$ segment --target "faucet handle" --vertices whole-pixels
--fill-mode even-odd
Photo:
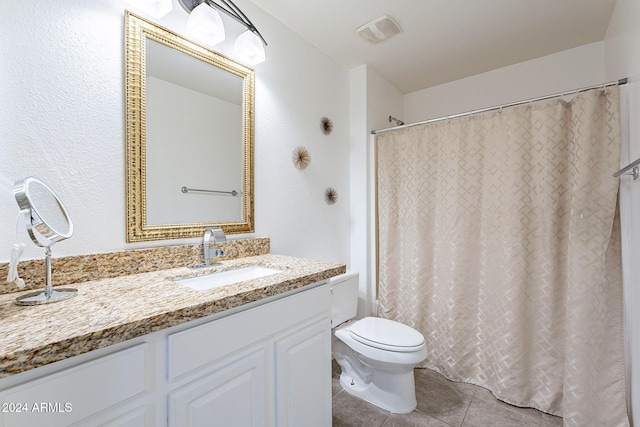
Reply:
[[[212,227],[214,242],[226,242],[227,240],[226,236],[223,230],[219,227]]]

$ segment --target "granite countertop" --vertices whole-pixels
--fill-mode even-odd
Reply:
[[[346,268],[344,264],[268,254],[223,261],[222,265],[198,269],[184,267],[85,282],[67,286],[79,289],[76,297],[55,303],[32,306],[17,306],[14,301],[18,293],[0,295],[0,378],[8,376],[164,329],[299,288],[345,272]],[[284,271],[274,275],[208,290],[194,290],[173,282],[176,280],[250,265],[258,265]]]

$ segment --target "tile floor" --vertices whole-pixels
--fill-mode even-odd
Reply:
[[[534,427],[547,427],[562,426],[562,418],[543,413],[534,409],[514,407],[498,400],[486,389],[475,385],[452,382],[432,371],[425,369],[415,369],[417,408],[410,414],[393,414],[352,396],[341,388],[339,381],[339,375],[333,375],[333,427],[405,427],[422,426],[449,427],[453,426],[474,427]]]

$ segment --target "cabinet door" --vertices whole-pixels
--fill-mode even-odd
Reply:
[[[275,346],[275,356],[276,370],[275,374],[276,426],[307,427],[317,426],[327,427],[332,425],[331,398],[331,344],[330,321],[329,317],[324,317],[301,329],[297,330],[277,340]]]
[[[0,415],[0,425],[15,427],[24,426],[28,427],[39,426],[53,427],[58,426],[68,426],[104,410],[114,410],[128,401],[143,396],[147,390],[147,344],[141,344],[29,382],[9,389],[0,393],[0,401],[2,408]]]
[[[267,360],[266,349],[260,348],[243,357],[231,356],[221,362],[213,372],[170,393],[168,398],[169,426],[210,427],[228,427],[232,426],[253,427],[266,426],[266,366]]]

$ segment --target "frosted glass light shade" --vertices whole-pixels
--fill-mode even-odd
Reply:
[[[238,36],[234,45],[234,54],[237,58],[251,66],[252,66],[265,61],[265,53],[264,46],[260,38],[255,34],[249,30],[247,30]]]
[[[158,19],[162,17],[171,11],[173,7],[172,0],[126,0],[126,2],[134,7],[156,19]]]
[[[225,32],[223,23],[219,13],[205,3],[201,3],[191,12],[187,22],[187,33],[195,39],[210,46],[213,46],[225,40]]]

